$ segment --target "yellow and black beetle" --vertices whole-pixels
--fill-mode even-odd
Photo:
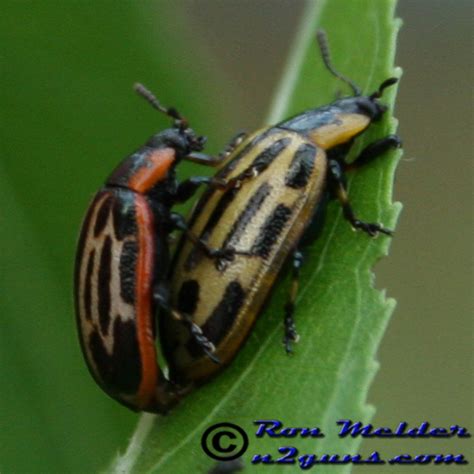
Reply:
[[[325,34],[319,31],[318,39],[324,63],[331,73],[352,88],[354,96],[339,99],[328,105],[308,110],[269,128],[265,128],[247,136],[231,154],[225,165],[215,176],[220,179],[241,181],[242,186],[225,190],[207,189],[193,210],[189,223],[190,230],[214,248],[233,248],[241,252],[231,261],[223,259],[208,260],[201,249],[183,239],[180,243],[172,266],[171,285],[171,303],[181,312],[191,316],[194,323],[200,327],[205,337],[214,344],[220,364],[213,363],[182,326],[167,315],[160,319],[161,344],[170,367],[170,376],[173,381],[183,384],[204,382],[230,362],[245,341],[285,261],[292,260],[294,276],[289,299],[284,309],[285,343],[287,351],[291,351],[291,342],[297,339],[293,318],[294,306],[302,257],[299,245],[321,224],[327,199],[332,195],[341,203],[344,216],[353,227],[374,236],[380,233],[390,235],[391,231],[378,224],[365,222],[356,217],[348,199],[344,172],[366,164],[391,149],[402,145],[397,135],[386,136],[368,145],[350,165],[345,160],[355,138],[366,131],[370,124],[381,119],[388,107],[378,102],[384,90],[397,82],[396,78],[386,79],[374,93],[364,96],[354,83],[336,71],[331,63]]]

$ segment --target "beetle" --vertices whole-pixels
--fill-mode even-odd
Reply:
[[[367,223],[356,216],[349,200],[346,187],[345,172],[369,163],[389,150],[402,145],[398,135],[388,135],[368,145],[352,163],[347,163],[346,158],[355,139],[383,117],[387,107],[379,102],[384,90],[398,81],[393,77],[383,81],[377,91],[365,96],[355,83],[338,72],[331,63],[325,32],[319,31],[317,35],[323,61],[329,72],[352,88],[353,96],[338,99],[326,106],[311,109],[247,136],[233,152],[216,176],[221,179],[239,179],[253,174],[253,179],[243,182],[242,186],[225,190],[207,189],[195,207],[188,223],[193,232],[210,245],[218,248],[228,246],[241,250],[248,249],[232,261],[219,258],[213,261],[205,259],[202,251],[184,240],[180,242],[172,268],[171,283],[171,302],[178,310],[191,316],[206,338],[214,344],[221,365],[213,363],[185,330],[167,316],[160,319],[161,344],[170,368],[170,378],[184,386],[188,383],[201,384],[217,373],[233,359],[246,339],[284,263],[291,262],[293,276],[288,300],[284,308],[284,342],[287,352],[292,352],[291,343],[298,340],[293,318],[299,273],[303,258],[301,248],[305,242],[315,238],[323,222],[325,206],[330,196],[337,198],[342,207],[343,214],[353,227],[373,236],[380,234],[391,235],[391,231],[376,223]]]
[[[189,231],[183,217],[170,209],[176,203],[188,199],[202,183],[223,189],[240,184],[210,177],[193,177],[180,183],[176,180],[175,167],[183,158],[213,166],[223,161],[238,142],[238,137],[216,158],[201,153],[206,137],[198,136],[176,109],[163,107],[153,94],[140,84],[136,84],[134,89],[156,109],[173,119],[173,126],[152,136],[145,144],[121,162],[92,200],[83,223],[76,252],[74,293],[76,318],[80,344],[88,367],[94,379],[107,394],[131,409],[165,413],[185,393],[164,377],[157,360],[155,318],[158,307],[164,308],[184,325],[197,343],[209,357],[213,358],[214,347],[202,334],[200,328],[183,314],[177,312],[169,305],[167,279],[169,264],[168,236],[173,230],[179,229],[210,258],[232,259],[232,249],[213,249]]]

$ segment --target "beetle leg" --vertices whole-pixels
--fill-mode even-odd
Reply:
[[[215,157],[210,156],[203,153],[194,152],[189,154],[186,158],[192,161],[213,166],[220,166],[242,142],[247,136],[247,132],[239,132],[231,141],[221,153]],[[199,184],[207,183],[210,187],[222,190],[226,190],[238,188],[242,185],[242,182],[257,176],[261,170],[256,167],[251,167],[238,175],[230,179],[220,178],[200,178],[201,180]]]
[[[256,167],[252,167],[239,174],[239,175],[229,179],[203,176],[195,176],[185,180],[180,183],[179,184],[175,194],[175,198],[176,202],[185,202],[195,194],[199,186],[205,184],[212,188],[224,191],[241,187],[242,182],[252,178],[258,175],[259,171]]]
[[[179,214],[171,211],[170,217],[173,227],[183,232],[189,240],[203,251],[209,258],[216,259],[222,259],[232,261],[236,254],[241,254],[248,255],[248,252],[240,252],[231,247],[227,247],[222,249],[211,248],[207,243],[190,231],[184,218]]]
[[[219,358],[214,354],[215,350],[215,345],[210,341],[207,338],[202,332],[201,328],[193,322],[191,316],[179,312],[171,307],[169,301],[169,290],[166,284],[159,282],[155,285],[153,292],[154,303],[173,316],[177,320],[181,322],[186,326],[194,340],[207,356],[215,363],[220,363]]]
[[[298,342],[299,336],[297,333],[294,320],[294,315],[295,303],[298,290],[300,269],[303,262],[303,254],[298,250],[294,250],[292,257],[292,262],[293,270],[291,286],[288,300],[284,307],[284,323],[285,333],[283,341],[285,346],[286,351],[289,355],[292,351],[291,342]]]
[[[186,156],[186,159],[193,162],[210,166],[218,166],[229,157],[229,156],[242,142],[246,138],[248,134],[247,132],[241,131],[233,137],[229,143],[226,146],[223,151],[216,156],[211,156],[204,153],[196,152],[192,152]]]
[[[202,349],[206,356],[210,358],[214,363],[219,364],[221,363],[220,359],[215,355],[215,345],[203,334],[202,330],[192,319],[190,315],[181,313],[173,309],[170,309],[170,313],[172,317],[184,324],[188,329],[192,337],[201,349]]]
[[[389,135],[385,137],[372,143],[365,147],[359,155],[354,161],[349,164],[344,164],[344,170],[348,171],[356,169],[361,167],[369,163],[381,155],[392,149],[401,147],[402,143],[400,138],[396,135]]]
[[[194,195],[200,185],[206,184],[212,188],[223,189],[227,189],[228,185],[227,180],[212,177],[202,176],[195,176],[180,182],[176,191],[175,196],[176,202],[185,202]]]
[[[354,229],[359,229],[365,232],[369,235],[373,237],[380,233],[381,233],[391,236],[394,232],[376,223],[369,223],[359,220],[355,215],[349,200],[345,184],[344,173],[341,164],[335,160],[329,160],[329,166],[328,168],[331,188],[336,197],[339,201],[342,207],[344,216],[351,224]]]

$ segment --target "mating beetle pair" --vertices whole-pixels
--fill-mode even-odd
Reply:
[[[378,224],[365,223],[356,217],[347,197],[344,172],[369,162],[400,143],[398,137],[390,135],[369,145],[353,163],[347,164],[345,159],[355,138],[383,116],[387,108],[378,101],[385,89],[397,81],[393,78],[384,81],[375,93],[365,97],[355,84],[334,70],[330,62],[325,36],[319,32],[318,37],[324,62],[333,75],[350,85],[355,95],[302,113],[277,125],[234,140],[225,152],[215,159],[202,154],[204,139],[198,137],[174,109],[165,109],[143,88],[138,89],[155,107],[175,119],[174,128],[159,133],[119,166],[96,196],[83,223],[76,261],[76,311],[82,348],[92,375],[107,393],[132,409],[164,413],[194,384],[203,383],[229,363],[243,344],[265,301],[284,262],[290,258],[293,262],[294,278],[285,312],[285,344],[289,352],[291,342],[297,338],[293,317],[299,270],[302,260],[300,244],[322,221],[325,204],[330,194],[338,199],[351,226],[372,235],[391,232]],[[214,178],[193,178],[178,185],[173,170],[180,159],[189,159],[207,164],[225,162]],[[188,224],[170,210],[173,204],[191,195],[201,183],[209,186],[195,207]],[[163,309],[159,317],[161,344],[170,368],[169,381],[162,375],[156,359],[155,336],[155,311]],[[168,235],[175,227],[185,232],[171,266],[169,262]]]

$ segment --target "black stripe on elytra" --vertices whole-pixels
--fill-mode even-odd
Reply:
[[[268,147],[258,154],[253,161],[248,167],[255,171],[259,174],[267,168],[280,154],[284,149],[288,147],[292,140],[291,137],[286,137],[278,140],[274,142]],[[241,174],[245,174],[245,171],[241,173]]]
[[[285,185],[292,188],[297,189],[302,188],[306,186],[314,168],[316,153],[316,148],[310,144],[302,144],[295,153],[285,178]]]
[[[281,133],[281,130],[270,128],[258,135],[243,148],[222,170],[220,170],[216,177],[221,178],[225,178],[229,176],[236,167],[237,167],[241,160],[245,158],[253,148],[268,137],[276,133]]]
[[[275,244],[279,238],[287,222],[291,216],[292,210],[283,204],[279,204],[274,210],[270,216],[268,216],[254,244],[251,249],[251,254],[262,257],[264,259],[268,258]]]
[[[136,212],[135,207],[135,193],[126,189],[114,188],[114,194],[113,219],[115,236],[119,240],[123,240],[128,236],[136,236],[137,234]]]
[[[241,285],[238,281],[233,281],[228,284],[220,301],[212,312],[210,316],[201,328],[205,336],[217,346],[223,338],[227,335],[229,331],[235,323],[235,320],[245,300],[245,292]],[[199,346],[193,338],[185,345],[192,357],[199,357],[203,355],[202,347]]]
[[[100,260],[99,264],[98,283],[97,292],[98,290],[98,313],[100,329],[103,335],[107,335],[109,327],[110,321],[111,295],[111,290],[110,286],[111,282],[112,247],[112,240],[109,235],[104,239],[104,244],[101,250]]]
[[[234,199],[239,190],[237,188],[233,188],[228,190],[224,193],[211,214],[200,236],[201,238],[206,240],[218,224],[222,216]]]
[[[214,229],[219,223],[222,216],[240,190],[239,188],[231,188],[224,192],[216,206],[212,212],[204,228],[199,237],[205,242]],[[254,169],[259,172],[263,171],[281,152],[291,142],[291,138],[284,138],[272,143],[260,153],[256,157],[250,165],[243,171],[239,174],[242,176],[248,173],[249,169]],[[270,129],[257,136],[240,151],[215,177],[226,178],[248,154],[256,145],[273,134],[282,132],[277,129]],[[214,189],[209,188],[202,196],[199,200],[193,211],[192,215],[188,222],[188,228],[192,229],[197,218],[201,215],[203,210],[214,193]],[[203,256],[202,251],[195,246],[188,256],[184,264],[185,271],[189,271],[195,267]],[[185,238],[183,237],[180,242],[175,255],[179,254],[180,250],[184,244]],[[222,262],[216,261],[216,267],[223,270]]]
[[[105,227],[107,223],[113,201],[113,197],[109,195],[105,199],[101,204],[99,209],[97,212],[96,218],[94,226],[94,236],[98,237]]]
[[[94,267],[95,255],[95,248],[90,253],[88,258],[85,277],[84,284],[84,298],[85,316],[87,320],[91,320],[92,290],[92,276]]]
[[[138,250],[138,246],[136,240],[126,240],[123,245],[119,265],[120,289],[120,295],[124,302],[129,304],[134,305],[136,296],[135,292],[136,278],[136,270]]]
[[[89,346],[94,362],[100,376],[100,380],[106,391],[115,395],[122,393],[131,394],[136,393],[139,387],[141,379],[141,368],[140,354],[138,345],[135,325],[133,321],[121,321],[119,314],[115,319],[113,330],[113,339],[114,343],[113,347],[112,354],[108,353],[104,345],[103,340],[97,330],[92,331],[89,340]]]
[[[225,179],[231,174],[238,165],[242,159],[244,159],[255,146],[275,133],[281,133],[280,129],[270,128],[257,136],[250,142],[228,163],[216,174],[216,178]],[[201,214],[200,213],[216,190],[209,188],[202,195],[193,211],[192,215],[188,222],[189,228],[192,228],[196,220]],[[264,164],[265,158],[261,156],[267,150],[271,149],[271,145],[254,159],[254,166],[263,166]],[[241,174],[245,174],[245,170],[241,173]],[[232,193],[232,197],[236,192]]]
[[[221,218],[225,211],[232,202],[240,190],[237,188],[231,188],[224,192],[213,211],[210,215],[203,230],[199,236],[201,240],[206,241],[212,232],[219,223]],[[196,246],[193,249],[189,254],[183,267],[188,271],[195,267],[201,258],[205,257],[201,249]]]
[[[270,194],[272,187],[268,182],[264,182],[254,193],[248,201],[247,205],[243,211],[237,218],[228,233],[224,241],[223,248],[225,248],[236,244],[245,232],[252,219],[257,213],[266,199]]]
[[[259,153],[245,171],[242,172],[241,175],[245,174],[248,169],[253,169],[259,173],[266,169],[280,154],[291,142],[291,138],[284,138],[276,141]],[[206,239],[219,222],[221,217],[239,190],[234,188],[225,193],[219,202],[207,223],[201,236]],[[261,199],[266,197],[269,191],[269,186],[264,183],[255,194],[253,198],[253,202],[249,202],[249,206],[243,213],[248,215],[242,217],[243,221],[250,216],[250,219],[255,211],[256,212],[261,204]]]

